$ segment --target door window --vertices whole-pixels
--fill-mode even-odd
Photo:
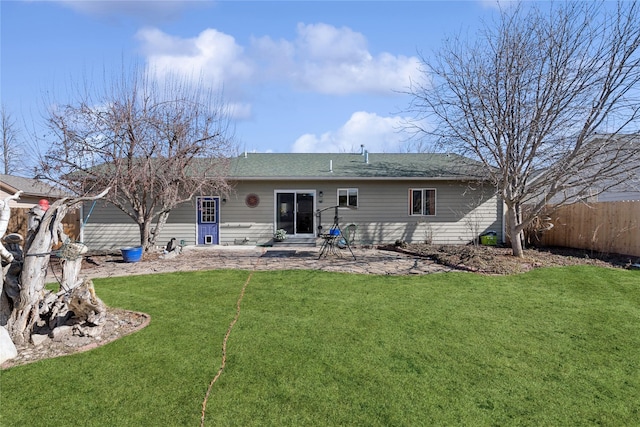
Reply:
[[[200,202],[201,203],[200,210],[200,223],[204,224],[211,223],[216,223],[216,201],[213,199],[201,199]]]

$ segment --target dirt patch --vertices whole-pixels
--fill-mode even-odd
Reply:
[[[626,255],[596,253],[589,251],[565,248],[547,248],[525,249],[523,258],[513,257],[511,248],[493,246],[400,244],[386,247],[387,250],[393,250],[430,259],[447,266],[462,270],[487,274],[497,274],[501,275],[522,273],[535,268],[546,267],[558,267],[576,265],[589,265],[620,268],[628,268],[640,262],[640,258]]]

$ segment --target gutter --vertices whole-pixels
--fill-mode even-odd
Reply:
[[[422,181],[426,180],[437,181],[489,181],[491,178],[482,178],[469,176],[459,177],[426,177],[373,177],[351,176],[311,176],[307,177],[301,176],[260,177],[236,177],[230,176],[225,178],[232,181],[319,181],[355,180],[374,181]]]

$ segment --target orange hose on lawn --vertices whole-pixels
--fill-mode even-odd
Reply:
[[[213,386],[221,375],[226,365],[226,356],[227,342],[232,329],[239,317],[241,303],[245,293],[245,291],[252,277],[254,270],[249,275],[245,283],[244,284],[236,304],[236,313],[234,318],[230,324],[223,341],[222,348],[222,360],[221,365],[217,373],[210,383],[207,390],[202,406],[201,423],[201,427],[205,426],[204,425],[205,416],[207,403]]]

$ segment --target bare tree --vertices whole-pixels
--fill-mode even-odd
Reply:
[[[422,57],[425,81],[413,85],[408,91],[414,98],[409,108],[415,115],[415,121],[410,124],[417,137],[481,160],[507,209],[507,221],[514,256],[523,256],[522,231],[552,199],[558,203],[573,201],[590,192],[601,191],[626,179],[638,170],[638,139],[621,134],[637,131],[640,102],[640,5],[636,2],[582,2],[542,3],[522,2],[501,12],[496,22],[489,24],[470,42],[457,37],[445,41],[442,48],[430,58]],[[524,204],[532,206],[523,211]]]
[[[141,244],[146,250],[154,244],[172,209],[206,190],[225,195],[228,190],[226,179],[229,158],[235,148],[229,133],[228,116],[219,97],[214,97],[211,91],[179,79],[156,80],[146,73],[135,69],[117,76],[106,89],[96,94],[85,90],[76,102],[51,108],[48,114],[48,125],[56,137],[42,162],[42,169],[50,178],[59,177],[67,187],[78,194],[87,194],[102,188],[112,187],[106,199],[128,215],[139,227]]]
[[[2,173],[9,175],[21,171],[21,151],[18,143],[19,131],[17,127],[16,122],[9,111],[8,112],[4,105],[1,107],[0,118],[0,130],[2,134],[2,146],[0,146],[2,158]]]

